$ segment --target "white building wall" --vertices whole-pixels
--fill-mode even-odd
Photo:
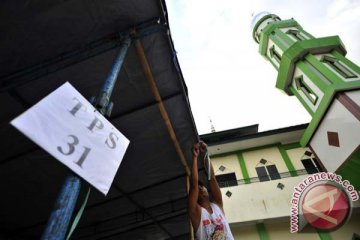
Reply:
[[[271,148],[267,148],[258,150],[243,152],[243,156],[249,175],[250,178],[254,177],[258,177],[255,169],[261,159],[263,158],[270,162],[275,164],[277,168],[279,173],[285,172],[289,171],[282,157],[278,148],[276,147],[269,147]]]
[[[299,176],[295,177],[289,177],[270,181],[247,184],[225,188],[220,188],[223,195],[224,210],[227,218],[230,223],[252,221],[262,219],[267,219],[290,216],[290,203],[292,194],[294,190],[294,186],[298,185],[306,176]],[[278,183],[285,184],[283,190],[277,188]],[[231,197],[226,196],[227,190],[232,193]]]
[[[235,172],[237,180],[242,179],[243,179],[243,177],[240,166],[239,161],[236,154],[231,154],[231,155],[220,157],[212,157],[211,160],[212,163],[214,168],[215,174],[216,175],[225,174]],[[223,171],[219,170],[220,166],[224,166],[225,168],[225,170]]]
[[[290,233],[290,226],[289,222],[280,222],[278,223],[265,223],[265,226],[268,234],[269,240],[305,240],[303,239],[310,240],[320,240],[320,238],[317,232],[311,233]]]
[[[286,150],[287,153],[293,165],[296,170],[304,169],[304,165],[302,164],[301,160],[303,156],[306,151],[311,151],[307,148],[303,148],[299,147],[299,148],[290,149]]]
[[[347,90],[346,95],[350,98],[359,106],[360,106],[360,90],[355,90],[351,91],[348,91]]]
[[[328,171],[335,172],[340,166],[352,153],[359,145],[360,141],[354,141],[354,139],[360,139],[360,121],[351,113],[336,99],[335,99],[329,109],[311,140],[310,144],[313,149]],[[328,132],[337,132],[339,139],[339,147],[335,146],[329,145],[328,140]]]

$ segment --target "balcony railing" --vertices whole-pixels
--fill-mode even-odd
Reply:
[[[250,178],[235,180],[226,181],[218,182],[220,188],[229,187],[233,186],[246,184],[260,182],[260,178],[258,177],[252,177],[254,178]],[[310,169],[310,171],[305,169],[301,169],[299,170],[286,172],[280,173],[279,174],[282,180],[283,177],[284,178],[292,177],[293,175],[297,176],[306,175],[318,172],[321,172],[321,170],[317,168],[313,168],[315,169]],[[269,175],[267,175],[270,180],[271,182],[271,176]]]

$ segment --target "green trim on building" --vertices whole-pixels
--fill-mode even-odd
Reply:
[[[308,32],[303,29],[300,30],[311,39],[315,39],[315,37]]]
[[[275,33],[278,34],[281,39],[287,43],[288,47],[289,47],[296,42],[287,34],[282,31],[281,32],[281,28],[279,28],[275,30]],[[297,28],[298,28],[299,24],[298,26],[293,26]]]
[[[269,237],[264,223],[257,223],[256,226],[257,231],[259,235],[260,240],[269,240]]]
[[[331,103],[335,93],[330,87],[324,94],[320,103],[315,113],[313,114],[312,119],[309,124],[300,140],[300,142],[301,146],[306,147],[317,127],[321,121],[328,108]]]
[[[360,74],[360,67],[345,57],[340,53],[337,51],[335,50],[330,53],[341,61],[345,63],[349,68],[358,74]]]
[[[278,18],[280,21],[280,19],[277,15],[273,14],[269,14],[267,15],[266,15],[259,19],[253,28],[252,36],[253,34],[253,39],[257,42],[255,35],[255,33],[260,24],[264,21],[270,18]]]
[[[316,229],[317,232],[320,238],[320,240],[332,240],[332,239],[331,235],[327,232],[326,232]]]
[[[309,53],[316,51],[317,53],[322,52],[328,52],[332,50],[332,49],[336,49],[341,52],[346,52],[345,48],[338,36],[328,37],[323,38],[306,40],[297,42],[290,47],[283,53],[281,62],[276,83],[276,87],[283,90],[290,95],[292,95],[288,88],[291,82],[292,78],[293,71],[298,60],[305,56]]]
[[[300,102],[305,108],[312,117],[314,114],[314,112],[308,105],[300,95],[297,89],[296,89],[291,85],[289,88],[292,93],[292,95],[295,95]]]
[[[297,65],[308,78],[322,91],[320,92],[325,92],[329,87],[329,85],[321,79],[306,65],[304,61],[299,61],[297,64]]]
[[[276,36],[271,34],[269,38],[280,50],[281,48],[281,50],[283,53],[285,48],[286,50],[286,47],[280,40],[275,37]]]
[[[327,55],[323,55],[320,60],[321,62],[325,63],[325,65],[329,66],[331,70],[332,70],[342,77],[342,79],[353,79],[358,77],[356,73],[344,63],[333,55],[329,56]]]
[[[280,39],[288,45],[284,46],[284,49],[281,49],[284,51],[289,48],[293,43],[294,45],[294,41],[292,41],[292,39],[285,33],[278,28],[274,30],[276,35],[278,35]]]
[[[358,80],[354,81],[348,82],[343,81],[345,82],[338,88],[334,90],[337,92],[352,90],[359,89],[360,87],[360,81]]]
[[[296,27],[300,25],[294,20],[281,20],[283,21],[278,21],[270,23],[269,25],[264,28],[262,33],[260,37],[259,48],[259,53],[262,55],[266,55],[266,51],[268,43],[269,36],[270,36],[272,31],[274,31],[278,28],[289,27]]]
[[[268,37],[263,34],[261,34],[260,37],[259,48],[259,52],[261,56],[266,56],[267,50],[268,41]]]
[[[309,82],[305,81],[303,75],[299,75],[301,76],[295,78],[294,80],[295,80],[296,89],[304,95],[305,95],[308,101],[310,101],[311,105],[311,106],[315,107],[318,102],[319,98],[318,94],[314,91],[312,87],[310,87]],[[310,81],[311,83],[311,78]],[[321,91],[320,88],[319,90]]]
[[[302,33],[304,32],[298,29],[290,29],[286,31],[286,35],[287,33],[292,38],[294,42],[301,41],[309,39],[310,38],[305,37],[304,33]]]
[[[276,70],[280,69],[278,68],[280,67],[274,64],[276,63],[274,63],[272,58],[269,58],[267,55],[263,57],[267,58],[265,59],[267,60],[271,63]]]
[[[242,152],[238,152],[236,155],[238,159],[240,166],[243,177],[245,184],[249,184],[250,183],[249,174],[246,166],[245,161],[243,157]]]
[[[329,88],[325,93],[319,105],[314,114],[312,114],[312,119],[300,140],[300,142],[301,146],[306,147],[314,133],[333,100],[333,96],[334,97],[336,93],[333,88]],[[359,89],[358,82],[354,81],[356,82],[347,82],[341,90],[344,91],[346,90]],[[309,109],[306,104],[304,106],[303,100],[297,96],[298,98],[303,105],[310,114]]]
[[[296,88],[299,91],[297,92],[302,92],[302,94],[306,97],[309,102],[310,100],[311,106],[315,107],[318,101],[319,97],[313,90],[313,88],[309,86],[309,82],[306,82],[304,79],[303,75],[300,75],[294,79]],[[311,82],[311,79],[310,80]]]
[[[360,177],[359,179],[360,173],[360,145],[358,148],[352,156],[336,171],[336,173],[342,176],[344,180],[349,180],[350,184],[354,186],[357,191],[360,191]]]
[[[344,82],[341,78],[328,68],[326,67],[324,63],[321,62],[315,57],[311,54],[309,54],[306,56],[306,60],[322,75],[331,83],[331,84],[332,85],[327,87],[338,86]]]
[[[360,87],[360,80],[344,81],[346,80],[342,78],[333,71],[326,67],[325,63],[321,62],[314,57],[310,53],[306,58],[313,67],[318,71],[331,83],[333,83],[326,87],[328,88],[332,88],[335,92],[338,92],[348,90],[359,89]],[[347,64],[348,62],[345,61],[346,58],[341,58],[340,61]],[[337,58],[342,56],[338,54],[337,56],[333,56]],[[355,72],[353,68],[351,70]],[[349,68],[351,67],[347,65]]]
[[[283,159],[292,177],[297,176],[296,170],[291,161],[291,160],[286,151],[282,145],[279,145],[278,148]]]

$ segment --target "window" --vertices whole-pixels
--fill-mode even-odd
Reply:
[[[340,61],[335,58],[328,56],[323,56],[321,60],[321,62],[323,62],[327,64],[329,66],[335,71],[345,78],[357,78],[357,75],[356,75],[346,66],[340,63]]]
[[[311,159],[304,159],[300,161],[302,162],[302,163],[305,168],[305,169],[309,175],[310,174],[311,174],[319,172],[315,165]]]
[[[317,95],[313,92],[305,82],[302,75],[299,75],[301,76],[295,78],[295,83],[297,90],[302,91],[308,99],[313,105],[315,105],[318,99]]]
[[[281,59],[281,57],[279,53],[275,50],[275,45],[274,45],[269,49],[270,53],[270,57],[275,59],[277,63],[280,63]]]
[[[260,182],[265,181],[280,179],[281,178],[276,166],[276,165],[270,162],[265,159],[261,159],[259,162],[258,166],[255,169],[259,178]]]
[[[221,188],[225,187],[236,186],[238,185],[235,173],[227,173],[229,174],[225,174],[217,175],[215,176],[218,183]]]
[[[277,165],[270,165],[266,166],[266,167],[269,173],[271,180],[281,179],[279,178],[281,178],[276,166]]]
[[[261,167],[257,167],[255,168],[259,179],[261,183],[263,181],[268,181],[270,180],[266,170],[265,167],[266,166],[259,166]]]
[[[285,33],[288,34],[297,40],[302,41],[300,40],[305,40],[305,38],[300,32],[300,31],[292,29],[289,30]]]
[[[301,159],[307,173],[312,174],[310,173],[322,172],[324,171],[323,167],[316,158],[314,154],[309,150],[306,150],[303,155]]]
[[[312,160],[315,164],[317,168],[318,172],[324,172],[325,171],[323,166],[319,163],[317,159],[315,157],[313,158],[312,159]]]

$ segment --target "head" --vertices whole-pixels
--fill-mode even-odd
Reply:
[[[200,181],[198,183],[199,193],[198,198],[198,202],[201,206],[201,203],[205,201],[209,201],[209,193],[204,183]]]

